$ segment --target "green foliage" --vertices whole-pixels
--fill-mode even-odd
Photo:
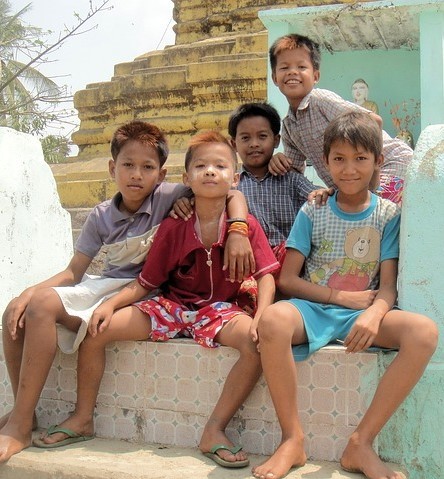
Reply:
[[[30,7],[30,3],[14,15],[10,11],[10,5],[8,0],[0,0],[0,126],[7,126],[26,133],[37,134],[41,133],[50,121],[54,119],[54,108],[65,96],[65,89],[59,87],[56,83],[39,72],[37,68],[41,60],[41,55],[48,47],[44,40],[47,33],[36,27],[24,25],[21,18]]]
[[[56,121],[65,123],[72,113],[65,110],[58,109],[58,105],[63,102],[69,102],[72,98],[66,94],[66,86],[60,87],[52,80],[39,72],[38,67],[46,61],[48,57],[70,37],[85,33],[80,30],[96,13],[112,8],[107,6],[110,0],[102,0],[98,6],[94,6],[93,0],[89,1],[89,11],[84,18],[75,13],[76,25],[65,29],[54,43],[48,43],[47,39],[50,33],[37,27],[26,25],[21,18],[29,9],[31,4],[27,5],[18,12],[12,14],[9,0],[0,0],[0,126],[7,126],[23,132],[41,136],[50,123]]]
[[[54,135],[49,135],[40,140],[45,160],[47,163],[52,164],[62,163],[62,162],[66,161],[70,151],[68,140],[66,137]]]

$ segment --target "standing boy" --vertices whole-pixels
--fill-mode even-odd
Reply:
[[[400,350],[381,379],[369,408],[349,440],[341,459],[343,470],[364,473],[369,479],[401,479],[401,475],[388,468],[373,450],[373,443],[377,435],[420,378],[437,345],[438,329],[433,321],[419,314],[399,310],[396,306],[397,294],[397,272],[400,211],[398,206],[371,193],[369,187],[372,176],[382,163],[382,144],[379,126],[367,113],[351,112],[340,116],[330,124],[325,133],[324,152],[325,165],[338,189],[322,209],[306,203],[298,214],[287,242],[287,253],[279,280],[279,287],[292,299],[276,303],[265,310],[258,325],[262,366],[282,430],[282,441],[273,456],[253,471],[255,478],[278,479],[284,477],[291,467],[304,465],[306,458],[303,442],[303,432],[297,410],[297,382],[295,360],[301,360],[335,339],[343,340],[348,353],[363,351],[373,345]]]
[[[220,465],[227,467],[245,467],[250,462],[240,446],[234,446],[225,435],[225,427],[253,388],[261,373],[260,360],[255,343],[257,339],[256,327],[260,313],[273,301],[275,285],[272,274],[279,266],[257,221],[250,214],[247,220],[229,221],[225,211],[227,194],[237,182],[236,155],[227,139],[215,132],[205,132],[192,138],[185,161],[184,183],[192,189],[195,197],[195,212],[190,220],[167,218],[161,223],[138,279],[126,286],[117,294],[106,301],[95,310],[88,328],[90,334],[85,339],[80,350],[78,404],[73,419],[88,426],[87,434],[91,432],[93,411],[104,366],[105,347],[110,341],[146,339],[165,341],[178,335],[191,337],[201,346],[213,348],[223,344],[237,349],[241,355],[228,375],[221,395],[205,427],[200,444],[201,451]],[[249,238],[254,252],[257,268],[258,297],[257,312],[253,319],[235,303],[240,283],[229,281],[228,273],[222,269],[227,236],[231,231],[235,231]],[[141,301],[148,293],[159,288],[160,292],[157,296]]]
[[[0,419],[0,463],[30,445],[32,429],[36,427],[35,409],[55,355],[57,343],[63,352],[70,353],[76,351],[87,333],[87,325],[93,311],[106,298],[114,294],[136,277],[140,270],[158,224],[168,213],[174,201],[186,193],[185,186],[163,182],[166,172],[163,166],[167,158],[168,149],[165,137],[157,127],[140,121],[133,121],[117,129],[111,142],[112,159],[109,163],[110,174],[115,179],[119,191],[114,198],[97,206],[89,216],[76,245],[76,252],[65,270],[38,284],[28,288],[10,302],[3,315],[3,347],[15,401],[12,411]],[[63,445],[93,438],[92,421],[88,428],[64,425],[63,432],[52,426],[50,441]],[[108,254],[103,276],[89,279],[83,275],[103,244],[108,246]],[[242,265],[241,277],[249,255],[241,252],[234,264]],[[235,233],[235,251],[241,250],[246,239]],[[246,206],[244,201],[240,208],[231,207],[235,217],[246,214]],[[231,280],[237,279],[235,268],[230,267]]]
[[[329,122],[341,114],[350,111],[365,111],[382,126],[382,119],[374,113],[356,104],[347,101],[329,90],[314,88],[320,77],[320,52],[319,45],[307,37],[295,34],[290,34],[277,39],[270,48],[269,53],[273,81],[289,102],[289,111],[283,121],[282,136],[286,156],[275,155],[270,165],[270,170],[275,174],[283,174],[292,167],[303,172],[306,160],[310,160],[317,173],[327,186],[334,186],[334,181],[322,158],[324,132]],[[400,139],[391,137],[382,129],[384,163],[376,170],[376,177],[371,184],[372,189],[379,187],[380,195],[397,203],[401,202],[401,195],[406,169],[413,156],[412,149]]]

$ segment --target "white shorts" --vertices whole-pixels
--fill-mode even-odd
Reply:
[[[104,301],[117,293],[127,284],[136,278],[109,278],[98,276],[97,277],[85,275],[84,280],[75,286],[61,287],[55,287],[53,288],[59,296],[66,311],[70,316],[78,317],[83,321],[77,332],[71,331],[62,325],[57,324],[57,338],[59,348],[65,353],[70,354],[76,351],[86,335],[89,321],[94,310]]]

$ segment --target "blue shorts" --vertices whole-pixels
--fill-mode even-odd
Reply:
[[[286,301],[296,307],[302,316],[308,340],[307,344],[296,345],[292,347],[294,359],[297,361],[303,361],[316,351],[337,339],[344,340],[358,317],[365,310],[354,310],[335,305],[316,303],[301,299],[294,298]]]

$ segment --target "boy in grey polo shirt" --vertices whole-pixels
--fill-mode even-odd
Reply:
[[[65,270],[46,280],[25,290],[9,303],[3,315],[3,342],[5,358],[16,403],[11,412],[0,419],[0,463],[5,461],[31,444],[31,433],[36,425],[35,408],[47,377],[58,345],[65,353],[72,353],[78,348],[87,331],[87,324],[93,311],[101,302],[117,292],[136,277],[140,271],[157,226],[170,210],[174,201],[188,192],[183,185],[164,183],[166,170],[163,166],[167,158],[168,150],[166,139],[163,133],[153,125],[139,121],[133,121],[117,129],[111,142],[112,159],[109,163],[110,174],[115,180],[119,191],[114,198],[97,206],[89,216],[76,245],[76,250],[69,264]],[[239,235],[231,235],[234,250],[241,252],[233,255],[236,268],[229,264],[232,279],[237,279],[237,274],[244,274],[243,269],[249,269],[251,250],[249,243]],[[46,438],[50,447],[93,438],[83,431],[72,431],[63,426],[63,431],[52,427]],[[95,278],[84,277],[85,272],[102,245],[107,245],[109,249],[103,275]],[[240,196],[235,196],[235,200],[229,203],[229,215],[235,217],[247,217],[247,206]]]

